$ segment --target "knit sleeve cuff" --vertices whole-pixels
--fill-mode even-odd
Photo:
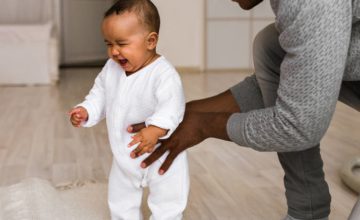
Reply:
[[[153,125],[158,127],[162,129],[168,130],[168,131],[165,136],[158,138],[161,139],[161,140],[169,138],[172,133],[173,133],[175,128],[176,128],[171,121],[167,120],[164,118],[156,117],[158,118],[148,118],[145,122],[147,128],[149,125]]]
[[[249,113],[235,113],[231,115],[227,122],[227,126],[226,126],[228,137],[229,135],[230,140],[234,142],[239,145],[244,146],[249,146],[249,145],[246,139],[245,129],[245,125],[247,117]]]
[[[264,108],[264,104],[262,100],[263,100],[260,89],[256,80],[255,75],[253,75],[248,77],[241,82],[231,88],[230,89],[231,92],[237,103],[240,108],[240,111],[244,113],[252,110],[257,109]]]

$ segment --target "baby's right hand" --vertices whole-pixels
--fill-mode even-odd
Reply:
[[[80,127],[82,122],[84,122],[88,120],[88,113],[86,109],[82,107],[78,107],[71,109],[68,113],[70,116],[70,120],[73,126],[76,127]]]

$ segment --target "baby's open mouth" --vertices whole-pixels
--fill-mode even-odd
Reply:
[[[122,66],[123,65],[127,63],[129,61],[126,59],[120,59],[119,62]]]

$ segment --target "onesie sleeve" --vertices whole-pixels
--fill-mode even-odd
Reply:
[[[93,86],[89,93],[85,98],[85,100],[81,103],[77,105],[83,107],[87,110],[88,114],[88,120],[84,123],[81,125],[84,127],[90,127],[95,125],[101,121],[105,116],[105,101],[106,103],[105,94],[105,90],[106,74],[108,66],[109,65],[105,65],[103,69],[101,71],[96,78]]]
[[[165,136],[160,139],[165,139],[169,137],[174,131],[181,122],[183,118],[185,109],[185,99],[183,90],[181,80],[178,74],[175,69],[171,68],[166,71],[171,71],[171,74],[167,74],[161,73],[166,76],[160,80],[155,90],[156,102],[155,113],[145,120],[146,126],[153,125],[165,129],[169,130]]]
[[[351,31],[351,5],[350,1],[329,0],[325,1],[285,1],[279,1],[276,17],[276,26],[279,32],[279,42],[286,54],[280,68],[280,81],[275,105],[271,107],[251,110],[245,107],[247,112],[233,114],[229,119],[227,125],[227,131],[231,140],[242,146],[247,146],[259,151],[274,151],[281,152],[303,150],[314,146],[320,142],[328,127],[334,112],[343,76],[347,55]],[[255,78],[252,77],[239,85],[232,91],[248,87],[254,88]],[[242,96],[247,96],[245,89]],[[247,94],[250,96],[258,97],[258,95]],[[260,102],[254,106],[261,106]]]

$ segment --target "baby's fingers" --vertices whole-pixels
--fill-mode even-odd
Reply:
[[[71,122],[73,126],[78,127],[80,126],[80,121],[73,119],[71,119]]]
[[[76,113],[72,115],[72,118],[75,118],[73,119],[78,121],[81,120],[81,116],[77,113]]]
[[[130,156],[133,158],[139,157],[140,156],[144,154],[145,153],[149,153],[153,152],[155,146],[149,143],[145,144],[141,144],[134,150],[132,152]]]
[[[82,118],[77,114],[73,114],[70,119],[72,121],[81,122],[82,120]]]
[[[79,113],[80,111],[80,109],[78,108],[75,108],[71,109],[68,113],[68,115],[73,115],[75,113]]]
[[[75,114],[75,116],[74,114],[75,118],[82,122],[83,121],[87,120],[86,119],[83,115],[79,114]]]
[[[128,147],[130,147],[140,142],[141,142],[141,136],[136,135],[131,138],[133,139],[128,145]]]
[[[138,154],[143,151],[144,147],[148,146],[146,145],[148,144],[142,142],[131,152],[130,157],[134,158],[140,155]]]

